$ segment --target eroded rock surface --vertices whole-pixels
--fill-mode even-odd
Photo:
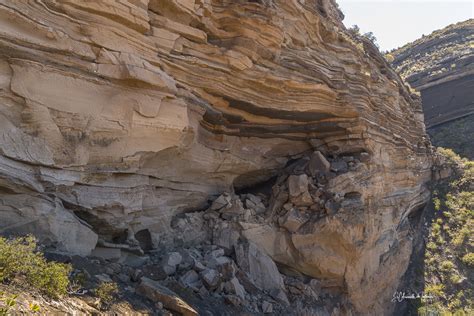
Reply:
[[[100,247],[109,247],[125,261],[139,266],[141,253],[136,249],[173,248],[202,243],[212,237],[228,254],[233,252],[235,242],[245,237],[284,269],[316,278],[348,299],[344,306],[356,313],[384,313],[392,308],[389,301],[411,253],[410,222],[429,197],[424,183],[430,178],[431,156],[419,100],[411,95],[370,42],[360,46],[345,31],[334,1],[131,0],[103,2],[46,0],[37,2],[1,1],[0,10],[0,233],[37,232],[42,241],[63,250],[87,254],[100,237]],[[274,176],[278,179],[265,203],[247,195],[243,201],[229,192],[253,189]],[[288,176],[298,177],[298,190],[307,183],[308,188],[296,196],[289,196]],[[228,279],[229,302],[239,303],[240,288]],[[212,212],[202,212],[223,192],[229,193]],[[207,228],[210,221],[218,223],[216,232]],[[274,307],[266,303],[265,312]],[[283,290],[274,296],[282,298]]]

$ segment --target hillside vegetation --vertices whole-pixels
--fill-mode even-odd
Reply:
[[[462,158],[449,149],[438,148],[438,152],[446,157],[454,170],[454,175],[448,180],[437,184],[433,193],[435,212],[429,233],[427,242],[424,262],[425,266],[424,279],[426,295],[432,295],[434,299],[424,302],[418,311],[420,315],[448,315],[452,313],[456,315],[474,315],[474,294],[473,290],[474,262],[474,170],[474,161]]]
[[[437,146],[451,149],[460,156],[474,161],[474,148],[473,137],[468,135],[474,135],[474,115],[470,115],[432,128],[428,130],[431,139],[434,146]]]

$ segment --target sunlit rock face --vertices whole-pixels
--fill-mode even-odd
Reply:
[[[391,310],[390,298],[407,266],[411,250],[412,224],[429,196],[425,184],[431,176],[430,144],[426,137],[420,102],[408,92],[400,79],[370,43],[356,43],[345,31],[341,21],[342,15],[332,0],[307,1],[287,0],[240,1],[220,0],[131,0],[100,2],[76,0],[66,1],[1,1],[0,10],[0,233],[35,233],[45,242],[67,251],[86,254],[94,248],[98,237],[109,242],[148,230],[155,248],[190,242],[174,224],[174,219],[182,213],[202,210],[221,192],[254,186],[274,176],[291,160],[307,156],[317,150],[326,155],[363,155],[368,159],[357,169],[339,174],[328,182],[328,190],[343,197],[358,197],[357,207],[329,215],[303,232],[291,232],[278,228],[271,220],[259,226],[243,228],[243,234],[280,264],[310,276],[325,280],[348,298],[348,304],[356,314],[379,314]]]
[[[451,25],[443,29],[434,32],[402,47],[391,53],[394,58],[392,65],[413,88],[421,92],[427,128],[438,126],[444,123],[463,117],[474,114],[474,18],[466,21]]]

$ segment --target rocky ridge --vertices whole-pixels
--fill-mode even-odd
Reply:
[[[393,58],[392,65],[401,76],[405,80],[415,89],[421,92],[421,94],[427,127],[433,127],[474,113],[474,19],[451,25],[425,36],[390,53]]]
[[[342,15],[332,0],[299,1],[153,0],[96,2],[47,0],[35,2],[4,1],[0,6],[0,204],[1,234],[33,233],[51,248],[81,255],[87,254],[143,266],[144,254],[155,250],[162,254],[210,243],[224,250],[231,259],[246,275],[271,267],[273,277],[250,282],[268,292],[278,287],[291,300],[291,288],[279,273],[298,276],[304,287],[313,279],[330,289],[349,314],[387,313],[394,309],[389,300],[408,264],[417,217],[430,196],[425,184],[432,176],[431,148],[425,133],[421,105],[370,42],[360,44],[354,41],[341,24]],[[207,291],[217,277],[212,271],[198,276]],[[241,291],[231,277],[223,291]],[[240,300],[235,292],[229,300],[232,305]],[[186,279],[197,279],[190,269]],[[142,294],[152,297],[144,284]],[[173,272],[173,263],[164,269]]]

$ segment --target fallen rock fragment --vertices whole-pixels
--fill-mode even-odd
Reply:
[[[223,248],[226,254],[230,254],[233,250],[235,245],[236,245],[240,235],[239,231],[233,227],[230,226],[226,223],[225,227],[221,226],[216,227],[213,231],[213,243]]]
[[[171,266],[175,266],[179,265],[182,261],[182,257],[180,253],[178,252],[169,252],[163,259],[163,263],[168,265]]]
[[[226,303],[230,305],[237,306],[243,305],[242,304],[242,299],[235,295],[226,295],[224,298]]]
[[[248,194],[246,195],[245,206],[246,208],[254,210],[256,214],[260,214],[264,213],[266,209],[265,206],[259,197],[252,194]]]
[[[147,278],[143,277],[140,284],[137,288],[137,293],[146,297],[154,302],[161,302],[165,308],[180,313],[184,316],[195,316],[199,315],[197,311],[192,307],[188,304],[175,293],[169,289],[161,285],[157,282]]]
[[[262,304],[262,311],[264,314],[268,314],[273,313],[273,304],[270,303],[266,301],[263,301]]]
[[[245,293],[246,293],[244,288],[240,283],[237,278],[233,277],[230,281],[227,281],[224,285],[224,290],[229,294],[233,294],[239,297],[243,300],[245,299]]]
[[[314,203],[312,198],[308,190],[309,181],[307,175],[302,174],[300,175],[292,175],[288,177],[288,186],[290,199],[293,204],[297,206],[309,206]]]
[[[276,300],[277,300],[283,304],[286,305],[290,305],[288,298],[285,292],[281,289],[274,289],[270,291],[270,295]]]
[[[142,271],[143,275],[144,276],[151,279],[156,281],[160,280],[164,280],[169,274],[165,271],[161,265],[154,264],[150,264],[142,267]]]
[[[331,171],[338,172],[347,172],[348,170],[348,163],[343,160],[338,160],[331,163]]]
[[[326,173],[324,172],[329,172],[330,168],[330,164],[329,162],[320,151],[315,151],[310,157],[310,159],[308,165],[308,170],[311,176],[316,176],[319,172]]]
[[[117,248],[96,247],[91,253],[91,257],[92,256],[100,258],[107,260],[119,260],[121,257],[122,253],[121,249]]]
[[[182,257],[180,253],[176,252],[171,252],[167,254],[166,254],[164,258],[162,259],[161,266],[163,270],[167,275],[171,275],[175,273],[176,271],[177,266],[182,262]]]
[[[204,271],[200,272],[200,276],[204,283],[207,287],[209,289],[214,289],[218,287],[221,281],[220,275],[218,271],[213,269],[205,269]]]
[[[288,211],[286,215],[280,218],[280,226],[286,228],[289,232],[294,233],[292,232],[297,232],[300,227],[305,223],[306,223],[308,219],[304,216],[301,213],[301,212],[295,209],[290,209],[292,210]]]
[[[199,281],[199,277],[198,273],[193,270],[190,270],[185,273],[185,274],[181,276],[179,280],[186,286],[189,287],[195,286],[198,281]]]
[[[243,271],[247,272],[249,276],[253,281],[257,287],[266,290],[279,290],[284,289],[284,283],[281,275],[274,261],[254,244],[251,242],[241,242],[236,248],[236,256],[238,265]]]

